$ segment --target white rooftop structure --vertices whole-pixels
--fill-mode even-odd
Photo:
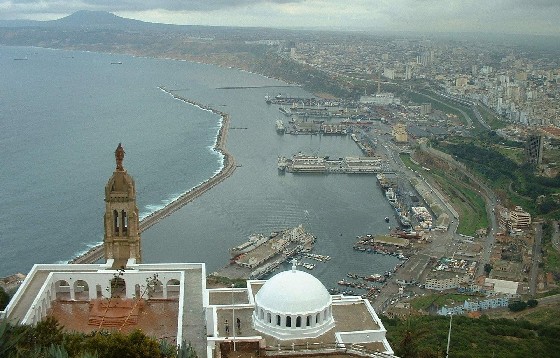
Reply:
[[[34,325],[52,314],[57,305],[66,305],[72,313],[66,313],[71,323],[76,325],[73,330],[88,332],[95,329],[109,329],[109,326],[88,323],[88,311],[92,322],[91,310],[86,309],[88,305],[97,302],[111,302],[110,306],[122,304],[120,302],[135,302],[139,299],[149,300],[150,304],[143,310],[144,314],[151,312],[151,308],[172,301],[177,307],[173,318],[157,321],[147,321],[141,318],[130,327],[140,328],[148,335],[158,334],[175,337],[175,341],[179,344],[184,341],[191,342],[197,351],[203,351],[205,343],[203,316],[191,312],[203,312],[206,283],[206,269],[204,263],[183,263],[137,264],[134,259],[129,259],[125,270],[112,270],[113,259],[103,264],[35,264],[4,311],[0,311],[0,319],[5,318],[12,322]],[[80,305],[86,305],[85,320],[78,318],[72,318]],[[117,318],[116,327],[126,326],[127,316]],[[161,327],[165,322],[166,326],[163,332]],[[109,324],[109,318],[105,317],[105,321]],[[119,285],[113,285],[117,280]],[[117,293],[120,298],[114,298]]]
[[[486,278],[485,281],[486,284],[492,284],[493,286],[493,291],[497,293],[501,293],[506,294],[513,295],[517,294],[518,289],[519,285],[519,282],[513,281],[502,280],[498,279],[494,279]]]
[[[380,357],[393,357],[393,351],[386,338],[386,330],[369,301],[358,296],[331,295],[320,281],[309,273],[299,271],[293,266],[291,270],[281,272],[267,280],[247,280],[247,288],[216,288],[207,290],[206,322],[208,342],[207,349],[207,357],[216,357],[221,352],[241,350],[253,344],[254,348],[271,356],[347,354],[357,356]]]
[[[255,309],[253,315],[253,323],[257,330],[281,340],[308,337],[316,337],[331,329],[334,325],[331,308],[332,302],[331,296],[322,283],[313,276],[305,272],[296,270],[294,266],[291,270],[280,272],[265,283],[255,296]]]

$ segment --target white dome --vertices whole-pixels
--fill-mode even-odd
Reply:
[[[322,283],[316,278],[308,273],[297,270],[288,270],[277,274],[271,278],[260,288],[255,297],[255,302],[257,306],[275,313],[294,314],[302,314],[319,311],[331,305],[331,296]]]

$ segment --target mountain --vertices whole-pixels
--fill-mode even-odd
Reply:
[[[44,21],[20,20],[8,20],[0,21],[0,27],[30,27],[80,29],[95,30],[99,29],[110,30],[126,30],[130,31],[153,30],[167,30],[180,28],[183,26],[175,25],[159,24],[124,18],[105,11],[97,11],[81,10],[70,15],[56,20]]]
[[[137,20],[123,18],[108,12],[100,11],[81,10],[60,19],[45,22],[45,24],[57,27],[83,28],[94,29],[96,28],[101,29],[127,29],[142,28],[153,24],[148,23]]]

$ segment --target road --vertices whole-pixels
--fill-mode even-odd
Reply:
[[[455,169],[459,171],[464,175],[468,177],[470,182],[474,184],[473,189],[477,191],[485,201],[486,214],[489,222],[487,235],[484,241],[483,249],[479,258],[480,260],[477,271],[477,276],[480,276],[484,274],[484,268],[485,264],[490,262],[490,256],[495,240],[495,235],[498,230],[498,225],[494,209],[496,204],[499,202],[494,192],[481,180],[470,172],[462,163],[458,162],[453,158],[446,154],[426,146],[421,147],[431,154],[444,160]]]
[[[552,224],[553,229],[552,244],[555,249],[560,252],[560,230],[558,221],[553,221]]]
[[[533,258],[529,278],[529,289],[531,297],[535,297],[537,287],[538,277],[539,263],[541,260],[541,256],[542,244],[541,246],[542,238],[542,223],[535,223],[534,227],[535,231],[534,239],[533,252]]]

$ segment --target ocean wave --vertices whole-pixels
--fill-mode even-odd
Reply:
[[[81,250],[77,251],[72,255],[70,260],[79,257],[83,256],[91,250],[103,244],[103,240],[93,243],[86,243],[86,248]],[[55,264],[67,264],[69,261],[69,259],[65,260],[60,260],[55,262]]]

